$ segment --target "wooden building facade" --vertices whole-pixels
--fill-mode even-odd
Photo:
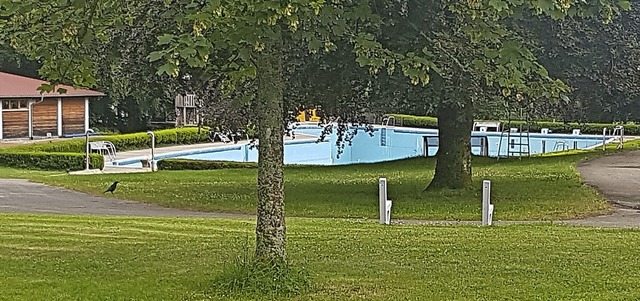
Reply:
[[[90,128],[89,121],[89,105],[92,98],[103,96],[105,95],[99,92],[75,88],[67,86],[58,86],[67,90],[65,94],[55,93],[46,93],[41,95],[37,88],[45,81],[0,72],[0,101],[1,105],[0,116],[0,139],[51,137],[60,137],[71,136],[85,133]]]

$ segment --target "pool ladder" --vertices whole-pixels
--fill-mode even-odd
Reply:
[[[552,151],[554,152],[557,151],[565,151],[569,149],[567,143],[564,141],[556,141],[555,143]]]
[[[520,129],[515,128],[511,128],[508,130],[501,132],[500,139],[498,145],[498,151],[497,158],[507,158],[515,156],[521,158],[523,155],[530,156],[530,138],[529,131],[524,132]],[[500,153],[504,138],[506,138],[508,143],[506,155],[502,155]]]
[[[387,146],[387,129],[385,128],[381,128],[380,143],[381,146]]]
[[[390,121],[393,120],[393,124],[390,126],[395,126],[396,122],[396,120],[394,116],[390,116],[384,119],[383,120],[383,126],[384,124],[386,128],[387,127],[390,125]]]
[[[389,127],[391,120],[393,120],[393,126],[395,125],[396,121],[394,116],[390,116],[384,119],[383,120],[383,125],[385,126],[380,129],[381,134],[380,137],[380,145],[383,146],[388,146],[387,127]]]
[[[618,142],[618,144],[617,149],[621,149],[623,148],[624,138],[624,126],[620,125],[615,127],[612,134],[610,135],[614,137],[611,142]]]

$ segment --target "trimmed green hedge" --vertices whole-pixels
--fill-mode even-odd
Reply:
[[[78,138],[41,142],[21,145],[0,149],[0,166],[34,169],[55,170],[79,170],[84,169],[84,161],[86,149],[85,137]],[[166,130],[154,131],[156,139],[156,146],[182,144],[192,144],[204,142],[209,142],[208,133],[208,128],[202,128],[199,132],[197,128],[180,128]],[[120,135],[90,137],[90,141],[109,141],[113,143],[118,151],[122,151],[149,148],[151,138],[146,132]],[[94,153],[91,157],[91,167],[102,169],[104,165],[103,156]]]
[[[244,162],[222,161],[195,160],[183,159],[164,159],[159,161],[158,162],[158,170],[209,170],[220,169],[243,168],[257,168],[257,163],[253,162]]]
[[[437,118],[428,116],[418,116],[398,114],[387,114],[387,116],[393,116],[397,122],[395,124],[404,126],[409,127],[426,128],[437,129],[438,127]]]
[[[198,128],[180,128],[173,129],[154,131],[156,140],[156,146],[184,144],[193,144],[206,142],[210,142],[208,135],[208,128],[201,128],[198,134]],[[55,141],[50,141],[46,142],[29,144],[11,147],[12,150],[20,151],[43,152],[58,152],[81,153],[86,152],[85,137]],[[143,133],[137,133],[106,136],[96,136],[90,137],[90,141],[108,141],[114,144],[118,151],[123,151],[150,148],[151,137],[145,132]]]
[[[523,129],[530,129],[530,132],[540,132],[542,128],[547,128],[556,133],[571,133],[573,129],[580,129],[582,134],[601,134],[604,127],[611,131],[617,124],[591,123],[572,123],[550,122],[536,122],[529,125],[523,121],[514,121],[508,122],[501,119],[502,126],[506,129],[510,127],[514,127],[519,128],[521,125]],[[437,118],[426,116],[418,116],[398,114],[389,114],[386,116],[394,116],[397,125],[412,127],[438,129]],[[640,125],[630,124],[624,124],[624,129],[625,135],[640,135]]]
[[[29,169],[56,170],[62,170],[66,171],[81,170],[85,168],[85,154],[75,153],[56,153],[4,151],[0,153],[0,165],[10,167]],[[100,169],[104,168],[104,160],[102,156],[98,154],[90,154],[90,167]]]

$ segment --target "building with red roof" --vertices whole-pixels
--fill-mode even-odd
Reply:
[[[1,105],[0,116],[0,139],[46,137],[62,137],[85,133],[89,128],[89,99],[105,96],[105,94],[91,90],[79,89],[70,86],[60,85],[56,86],[56,91],[60,88],[66,89],[65,93],[52,92],[48,93],[41,93],[37,88],[48,83],[41,80],[0,72],[0,101]]]

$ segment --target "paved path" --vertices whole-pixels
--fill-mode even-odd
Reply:
[[[578,220],[569,221],[566,223],[591,226],[628,227],[640,227],[640,151],[630,151],[598,158],[579,163],[577,167],[585,183],[597,189],[608,200],[612,203],[616,211],[610,215],[601,216]]]
[[[596,188],[599,191],[609,200],[615,203],[631,207],[640,206],[640,151],[630,151],[614,155],[607,156],[586,161],[579,163],[577,167],[585,183]]]
[[[42,184],[30,182],[26,180],[0,179],[0,212],[21,213],[63,214],[78,215],[93,215],[163,217],[218,217],[235,218],[239,217],[250,218],[252,216],[234,214],[197,212],[167,208],[154,205],[94,196],[61,188],[47,186]]]

